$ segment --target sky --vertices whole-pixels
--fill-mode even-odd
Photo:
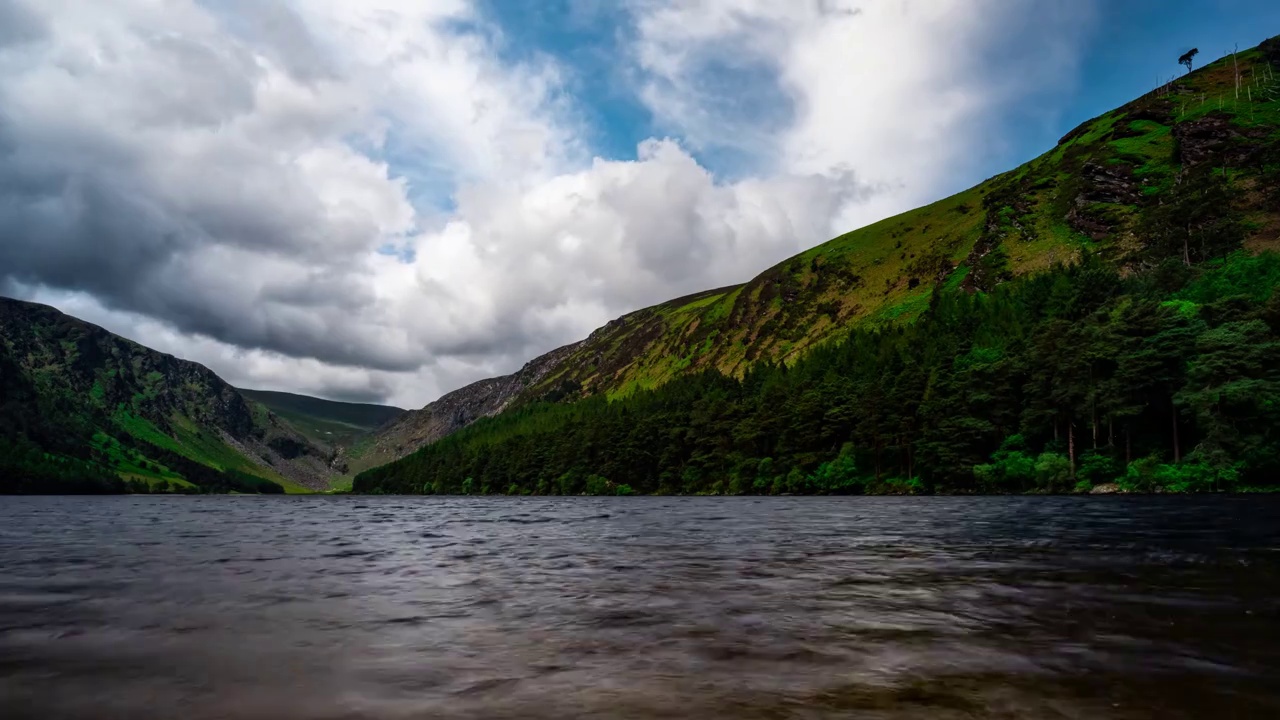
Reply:
[[[0,294],[43,302],[159,350],[203,363],[234,385],[413,408],[474,380],[505,373],[628,312],[694,291],[746,281],[768,266],[841,233],[956,192],[1049,150],[1070,129],[1181,72],[1176,56],[1198,46],[1202,63],[1280,32],[1280,2],[1248,0],[612,0],[0,0]]]

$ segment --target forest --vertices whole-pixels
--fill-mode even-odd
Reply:
[[[154,458],[186,482],[180,483],[170,480],[150,482],[140,479],[122,479],[118,467],[120,460],[78,438],[69,438],[77,444],[66,449],[68,454],[55,454],[23,437],[11,438],[0,437],[0,494],[64,494],[173,493],[190,494],[239,492],[246,493],[280,494],[285,490],[276,483],[232,469],[215,469],[158,446],[133,437],[124,432],[117,432],[114,438],[119,447],[126,448],[138,457]]]
[[[935,292],[928,310],[914,323],[854,330],[842,341],[816,350],[791,366],[759,364],[739,379],[708,370],[612,403],[599,395],[569,404],[537,403],[481,421],[399,461],[356,476],[355,492],[453,494],[686,494],[1081,493],[1109,484],[1121,491],[1168,492],[1263,491],[1280,486],[1280,254],[1235,252],[1192,265],[1181,244],[1145,272],[1126,272],[1093,257],[999,285],[991,293]]]

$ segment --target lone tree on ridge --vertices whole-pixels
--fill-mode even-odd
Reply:
[[[1199,53],[1198,48],[1192,48],[1192,49],[1181,55],[1178,60],[1179,64],[1186,66],[1188,73],[1193,69],[1193,59]]]

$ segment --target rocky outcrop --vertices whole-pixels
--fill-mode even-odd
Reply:
[[[1125,164],[1105,165],[1088,161],[1080,170],[1080,176],[1082,187],[1077,199],[1078,204],[1098,202],[1120,204],[1133,204],[1138,202],[1141,197],[1134,175],[1132,166]]]
[[[1177,143],[1179,162],[1184,166],[1193,166],[1209,160],[1227,147],[1235,134],[1227,117],[1217,114],[1210,114],[1192,121],[1178,124],[1173,130]]]
[[[1177,124],[1172,130],[1177,143],[1178,159],[1185,169],[1207,162],[1237,167],[1247,162],[1262,146],[1266,135],[1263,131],[1243,129],[1231,121],[1231,116],[1221,112],[1214,112],[1191,121]]]
[[[482,380],[446,394],[422,409],[406,413],[377,432],[368,446],[360,449],[354,457],[343,459],[352,471],[357,471],[395,460],[485,417],[496,415],[509,407],[514,402],[537,387],[557,370],[584,342],[580,342],[558,348],[531,361],[518,371],[509,375]]]
[[[309,441],[284,421],[272,414],[267,417],[263,427],[259,427],[247,437],[237,438],[224,431],[220,433],[221,439],[259,467],[276,472],[291,481],[311,490],[322,491],[330,489],[332,479],[341,474],[333,465],[334,453],[319,447]]]
[[[1106,205],[1135,205],[1141,203],[1142,197],[1132,166],[1125,164],[1102,164],[1087,161],[1079,172],[1079,189],[1065,218],[1067,225],[1097,241],[1111,236],[1116,230],[1117,222]]]

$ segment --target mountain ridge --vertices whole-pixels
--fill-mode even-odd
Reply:
[[[260,403],[285,420],[295,429],[317,445],[333,449],[335,456],[361,442],[372,433],[393,422],[406,413],[404,409],[385,405],[336,401],[289,392],[236,388],[239,393],[252,401]]]
[[[0,489],[15,491],[59,491],[53,478],[78,474],[95,477],[111,489],[119,489],[111,478],[129,482],[134,490],[163,488],[186,491],[296,491],[328,488],[331,457],[262,405],[248,400],[204,365],[149,348],[45,305],[0,296],[0,368],[4,368],[0,412],[0,440],[10,446]]]
[[[1273,149],[1280,91],[1274,67],[1280,66],[1280,40],[1274,37],[1255,48],[1208,64],[1111,111],[1081,123],[1040,156],[949,197],[841,235],[770,267],[746,283],[689,295],[623,315],[596,330],[565,353],[535,358],[545,369],[540,380],[523,388],[503,409],[544,400],[575,399],[602,393],[615,400],[709,368],[738,377],[759,363],[789,363],[859,327],[883,327],[918,317],[938,291],[987,292],[1004,282],[1087,256],[1098,255],[1129,273],[1151,267],[1170,252],[1181,252],[1189,265],[1197,251],[1190,244],[1192,218],[1180,247],[1160,247],[1151,230],[1173,237],[1170,217],[1160,217],[1161,206],[1186,204],[1184,196],[1212,187],[1214,161],[1226,168],[1258,161]],[[1246,186],[1250,228],[1242,244],[1252,251],[1280,247],[1280,213]],[[400,429],[379,460],[441,438],[441,433]],[[445,422],[429,406],[404,417],[403,424],[459,429],[466,423]],[[1235,87],[1237,67],[1247,77],[1249,101],[1223,98]],[[450,406],[451,414],[475,419],[493,414]],[[456,400],[492,381],[484,380],[445,396]],[[1260,173],[1241,166],[1243,184],[1262,182]]]

